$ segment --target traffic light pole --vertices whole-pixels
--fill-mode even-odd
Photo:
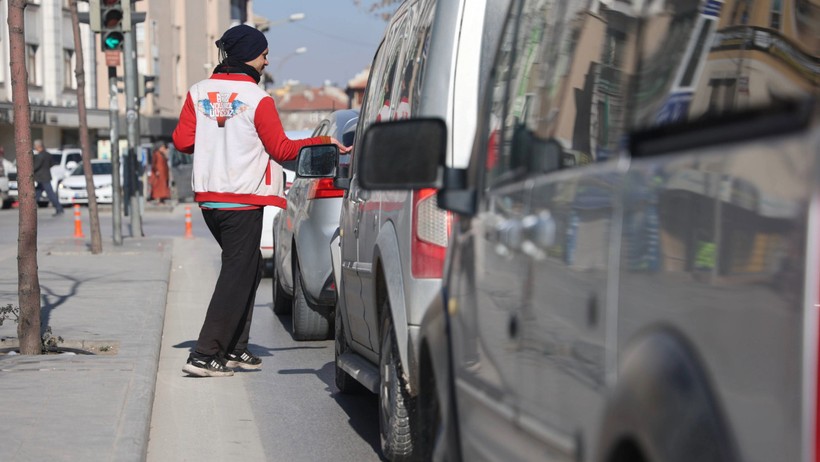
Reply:
[[[113,241],[115,246],[121,246],[123,242],[122,237],[122,217],[121,213],[122,207],[122,201],[120,179],[119,126],[118,92],[117,75],[117,68],[109,65],[108,70],[110,97],[109,103],[110,115],[110,134],[112,169],[113,170],[112,179],[113,196],[112,201],[113,229]]]
[[[131,30],[125,33],[123,63],[125,75],[124,82],[126,98],[126,113],[128,145],[128,181],[129,185],[128,194],[130,201],[131,237],[140,237],[144,236],[142,228],[140,191],[138,187],[139,183],[138,167],[139,163],[137,159],[139,140],[139,95],[137,95],[138,81],[137,58],[135,34],[135,28],[131,28]]]

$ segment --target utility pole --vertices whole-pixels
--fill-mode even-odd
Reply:
[[[124,82],[126,98],[126,114],[128,145],[128,166],[126,170],[128,177],[128,196],[130,200],[131,237],[140,237],[144,236],[142,228],[140,193],[138,186],[139,181],[138,168],[139,164],[137,157],[140,136],[139,129],[139,95],[137,94],[138,84],[137,54],[135,33],[133,25],[125,34],[124,49],[124,69],[125,75]],[[132,23],[137,21],[136,15],[131,13]],[[124,0],[128,3],[132,0]],[[133,11],[133,3],[130,7]]]
[[[123,242],[122,233],[122,203],[120,177],[119,128],[118,93],[117,74],[117,70],[116,66],[108,66],[110,97],[109,103],[110,115],[110,140],[112,167],[112,179],[113,197],[112,204],[113,226],[113,241],[116,246],[121,246]]]

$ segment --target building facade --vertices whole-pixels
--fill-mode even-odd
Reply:
[[[43,139],[47,147],[53,148],[79,144],[79,119],[77,111],[77,82],[74,73],[77,53],[75,49],[68,0],[29,0],[25,13],[26,66],[28,73],[29,97],[31,105],[31,123],[32,139]],[[97,58],[94,48],[94,34],[86,24],[80,26],[86,76],[86,104],[88,108],[88,123],[91,130],[108,129],[108,113],[97,109],[97,91],[94,73]],[[0,144],[5,149],[6,157],[12,159],[15,151],[14,144],[11,70],[9,64],[0,67]],[[0,0],[0,62],[10,63],[7,0]],[[88,3],[78,3],[80,10],[87,11]]]
[[[140,143],[169,139],[190,84],[209,76],[217,62],[217,50],[214,43],[229,26],[244,23],[264,28],[267,20],[253,16],[251,0],[139,0],[134,3],[134,11],[145,13],[145,21],[135,25],[138,80],[152,79],[145,85],[151,92],[139,95]],[[68,0],[29,0],[25,13],[26,62],[31,107],[32,139],[43,139],[47,147],[79,146],[79,119],[77,111],[77,84],[75,74],[76,54]],[[83,49],[89,133],[93,155],[97,157],[97,147],[108,139],[110,123],[110,94],[108,64],[100,48],[99,39],[86,24],[80,24],[80,30]],[[10,65],[0,66],[0,146],[4,146],[6,159],[12,160],[15,154],[12,120],[13,113]],[[10,63],[8,36],[8,0],[0,0],[0,62]],[[127,130],[124,85],[120,82],[117,106],[120,114],[119,132],[121,140],[126,139]],[[121,55],[120,64],[116,67],[117,77],[125,76]],[[88,2],[77,1],[79,12],[88,11]]]

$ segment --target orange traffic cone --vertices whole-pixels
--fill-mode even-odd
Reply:
[[[76,204],[73,206],[74,212],[74,238],[85,238],[82,230],[82,223],[81,218],[80,205]]]
[[[191,211],[191,207],[186,205],[185,210],[185,238],[193,238],[192,230]]]

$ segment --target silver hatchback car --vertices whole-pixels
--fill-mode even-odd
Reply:
[[[296,166],[297,174],[287,194],[287,208],[279,213],[274,220],[273,233],[273,311],[278,314],[292,313],[294,338],[298,340],[314,340],[332,338],[334,309],[336,301],[336,288],[332,273],[330,257],[326,249],[338,225],[344,190],[334,187],[335,161],[328,164],[332,169],[325,171],[302,167],[315,165],[300,159]],[[319,124],[311,136],[332,136],[347,146],[352,146],[359,114],[359,110],[347,109],[334,112]]]

